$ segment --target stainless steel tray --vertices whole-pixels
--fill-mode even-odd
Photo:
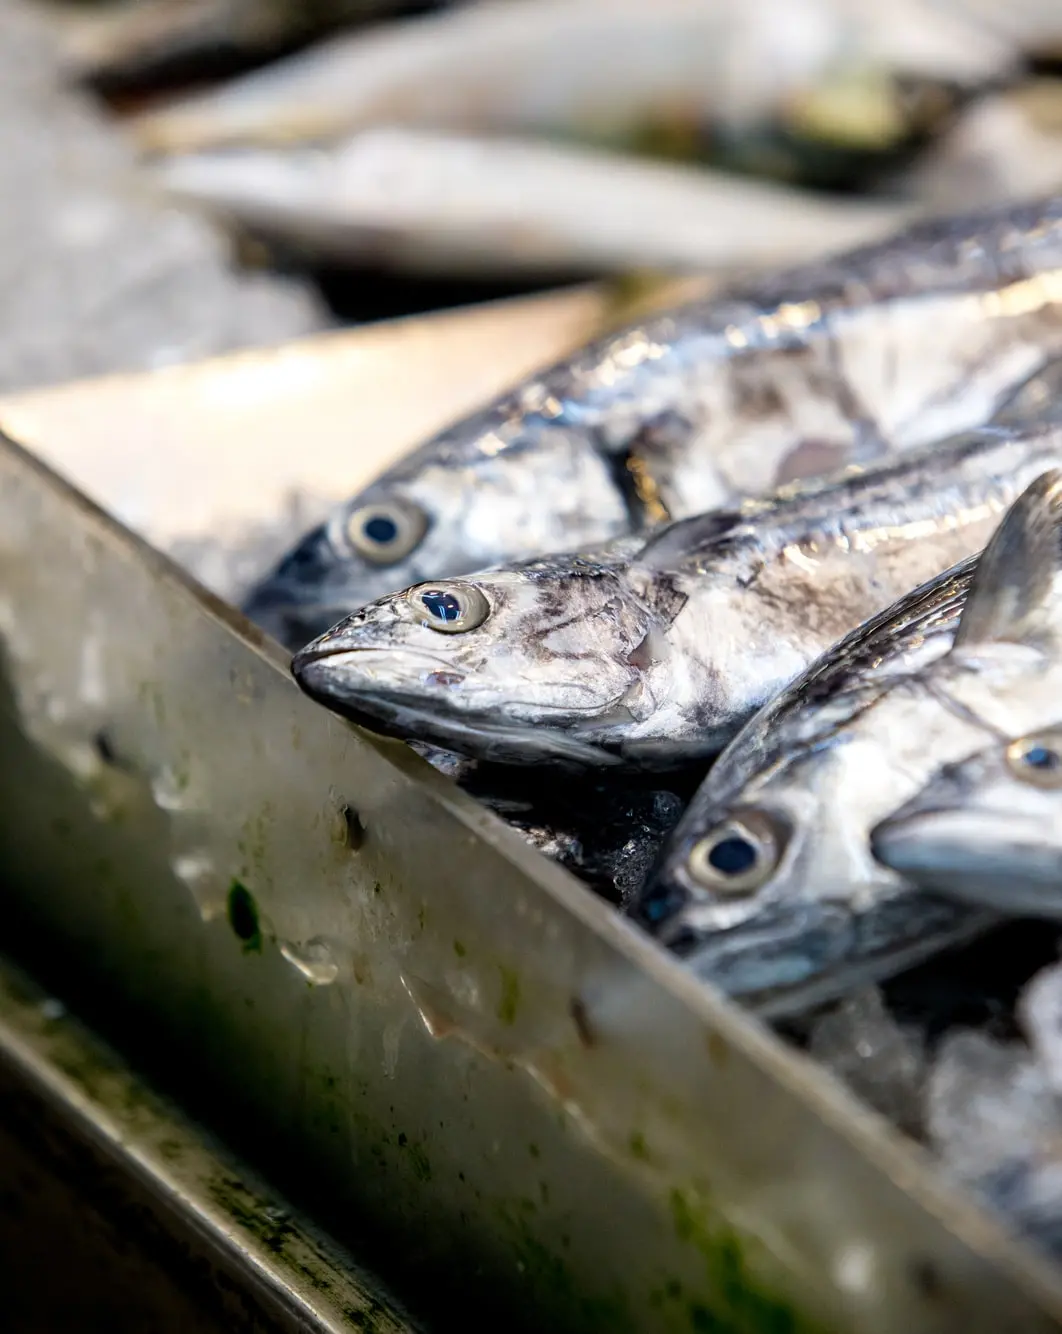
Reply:
[[[401,746],[348,728],[298,694],[281,651],[25,450],[6,443],[0,447],[0,946],[25,963],[358,1254],[368,1251],[415,1307],[466,1321],[492,1313],[504,1328],[729,1331],[1037,1331],[1062,1324],[1062,1283],[935,1177],[929,1161],[758,1025],[701,987],[589,892]],[[0,406],[0,420],[130,519],[129,478],[137,479],[141,529],[150,532],[149,432],[125,434],[127,473],[116,466],[115,436],[94,456],[76,444],[141,394],[181,411],[169,372],[128,385],[82,386],[40,397]],[[177,453],[153,460],[156,511],[195,482]],[[476,313],[406,326],[423,340],[427,365]],[[254,437],[227,443],[242,454],[249,484],[256,478]],[[517,328],[527,307],[518,303],[490,316]],[[405,394],[416,398],[416,357],[404,362]],[[215,390],[227,381],[224,364],[202,372]]]

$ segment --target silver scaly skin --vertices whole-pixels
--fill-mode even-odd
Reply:
[[[294,656],[293,671],[302,688],[327,706],[377,731],[412,738],[497,763],[662,771],[703,761],[721,750],[748,717],[840,638],[913,587],[985,545],[1005,509],[1038,474],[1062,464],[1062,424],[1018,432],[991,427],[904,454],[886,465],[785,489],[764,500],[672,524],[643,545],[629,537],[597,552],[551,557],[453,580],[424,583],[366,606]]]
[[[915,592],[841,643],[750,722],[712,769],[677,827],[635,910],[635,916],[703,978],[769,1017],[792,1013],[905,968],[999,921],[991,911],[923,890],[871,855],[874,827],[918,791],[938,765],[966,757],[1000,735],[1024,736],[1057,717],[1062,680],[1062,472],[1054,470],[1039,477],[1013,505],[980,560],[970,560]]]
[[[864,463],[985,423],[1018,385],[1062,352],[1062,195],[1035,204],[915,225],[888,241],[805,266],[640,321],[530,379],[501,399],[431,439],[316,527],[245,599],[246,612],[293,649],[370,600],[411,584],[565,550],[585,549],[656,524],[727,506],[798,478],[822,475],[852,462]]]

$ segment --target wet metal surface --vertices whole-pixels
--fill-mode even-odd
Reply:
[[[8,961],[0,959],[0,1277],[4,1293],[4,1328],[14,1334],[52,1334],[105,1328],[117,1334],[188,1334],[334,1334],[354,1328],[379,1334],[412,1334],[413,1327],[376,1283],[209,1136],[151,1090],[115,1054]]]

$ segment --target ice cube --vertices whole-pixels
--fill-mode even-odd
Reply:
[[[961,1178],[974,1181],[994,1166],[1009,1160],[1034,1138],[1049,1137],[1058,1125],[1058,1111],[1044,1072],[1031,1053],[1019,1043],[1002,1043],[972,1030],[958,1030],[948,1035],[941,1044],[926,1084],[925,1121],[928,1137],[947,1165]]]
[[[1019,1021],[1048,1082],[1056,1094],[1062,1094],[1062,965],[1054,965],[1035,974],[1022,993],[1017,1008]]]
[[[897,1023],[884,1004],[880,990],[871,988],[848,997],[812,1021],[808,1045],[810,1053],[852,1089],[860,1098],[909,1133],[918,1135],[921,1127],[922,1090],[926,1072],[926,1054],[920,1034]]]

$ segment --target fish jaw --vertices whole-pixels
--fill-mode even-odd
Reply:
[[[300,653],[295,656],[292,669],[299,686],[306,694],[365,729],[402,740],[413,738],[487,762],[513,766],[546,766],[575,771],[606,768],[621,764],[619,757],[559,730],[515,721],[464,718],[438,710],[426,710],[422,699],[414,692],[368,690],[361,692],[350,678],[355,655],[334,654],[334,663],[327,657],[308,657]],[[331,670],[338,664],[346,678],[338,689]]]
[[[849,897],[823,898],[775,906],[734,928],[699,933],[677,930],[669,942],[671,949],[700,978],[766,1020],[784,1019],[910,968],[943,950],[968,941],[997,924],[1000,918],[991,911],[979,911],[927,893],[913,893],[905,886],[898,894],[880,896],[865,910],[855,910]]]
[[[1042,826],[1035,818],[1017,818],[1005,811],[936,810],[886,820],[873,831],[871,847],[876,859],[910,880],[958,902],[973,903],[1013,913],[1062,919],[1062,846],[1057,837],[1046,843]]]
[[[1062,919],[1062,787],[1042,787],[1022,780],[1009,768],[1007,757],[1020,742],[988,748],[957,764],[943,766],[915,796],[871,830],[871,851],[879,862],[921,886],[964,903],[982,905],[1003,911]],[[1052,737],[1059,740],[1059,728],[1053,728]],[[1061,780],[1049,774],[1051,785]]]
[[[307,534],[249,594],[243,610],[294,650],[360,607],[425,580],[451,577],[579,547],[584,550],[625,536],[631,529],[631,514],[613,482],[611,467],[575,428],[524,420],[518,444],[504,437],[501,409],[480,415],[468,428],[440,435],[333,511],[325,522]],[[381,519],[394,541],[383,546],[372,538]]]
[[[346,594],[348,583],[343,562],[328,524],[320,524],[307,533],[267,577],[254,586],[243,600],[242,611],[255,623],[287,647],[294,650],[323,634],[351,611]]]

